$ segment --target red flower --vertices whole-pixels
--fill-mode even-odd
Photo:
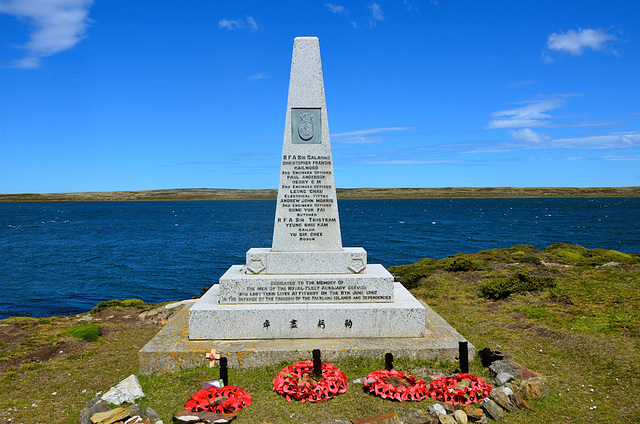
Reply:
[[[427,387],[425,382],[419,378],[417,378],[410,374],[394,370],[387,371],[385,370],[378,370],[369,374],[365,380],[364,385],[371,392],[383,398],[394,399],[401,402],[406,400],[411,401],[419,401],[427,398]],[[392,381],[396,382],[401,381],[402,383],[395,386],[387,381]]]
[[[466,373],[460,373],[455,376],[449,377],[441,377],[431,382],[429,389],[429,397],[452,404],[468,404],[478,402],[487,397],[488,397],[493,385],[487,385],[480,377]],[[459,382],[465,379],[470,381],[469,386],[465,388],[457,388]]]
[[[273,390],[285,396],[288,401],[297,400],[313,402],[317,402],[330,399],[337,395],[345,392],[347,388],[347,377],[345,373],[338,369],[332,364],[321,363],[322,367],[322,378],[316,381],[312,376],[313,368],[313,361],[300,361],[284,368],[276,377],[273,381]]]
[[[207,389],[200,390],[193,395],[185,404],[185,409],[192,412],[207,411],[222,414],[234,413],[251,404],[251,398],[250,394],[240,387],[229,385],[220,388],[212,386]]]

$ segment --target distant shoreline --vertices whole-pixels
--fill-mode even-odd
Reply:
[[[640,186],[632,187],[605,187],[583,188],[561,187],[534,187],[530,188],[498,187],[474,188],[470,187],[450,188],[369,188],[337,189],[337,199],[419,199],[456,198],[611,198],[640,197]],[[31,194],[0,194],[0,202],[75,202],[128,201],[218,201],[241,200],[276,200],[277,189],[256,189],[252,190],[234,189],[200,189],[173,189],[105,192]]]

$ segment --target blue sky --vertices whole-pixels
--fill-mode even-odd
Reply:
[[[204,187],[217,188],[277,188],[293,40],[297,36],[319,36],[337,187],[640,186],[640,3],[636,1],[494,1],[410,0],[273,2],[192,0],[188,1],[56,0],[0,0],[0,193],[35,193]]]

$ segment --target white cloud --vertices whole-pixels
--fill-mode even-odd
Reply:
[[[607,156],[603,157],[604,160],[617,161],[640,161],[640,156]]]
[[[34,28],[29,41],[22,46],[27,52],[24,58],[15,60],[12,66],[18,68],[36,68],[40,66],[41,58],[53,55],[72,48],[85,37],[86,29],[90,21],[88,17],[89,9],[94,0],[0,0],[0,13],[8,14],[28,21]]]
[[[553,33],[548,37],[546,49],[542,54],[542,58],[545,63],[549,63],[553,62],[553,57],[547,52],[552,52],[567,53],[573,56],[579,56],[586,50],[600,51],[605,50],[608,41],[615,40],[617,38],[605,32],[605,31],[587,28],[587,29],[580,28],[578,31],[570,30],[565,33]]]
[[[331,135],[332,139],[337,143],[352,144],[371,144],[380,143],[384,140],[379,135],[390,132],[399,132],[413,129],[416,127],[380,127],[378,128],[374,128],[348,132],[336,133]]]
[[[552,142],[553,147],[557,148],[580,149],[619,149],[640,146],[640,133],[634,132],[626,132],[622,133],[617,133],[598,135],[585,136],[567,137],[554,139]]]
[[[539,144],[550,140],[551,138],[548,136],[543,134],[537,133],[528,128],[523,129],[518,131],[510,131],[510,134],[513,140],[518,141],[530,143]]]
[[[269,78],[269,76],[263,73],[259,73],[252,75],[247,78],[249,80],[257,80]]]
[[[538,100],[526,102],[525,106],[507,110],[495,112],[491,113],[491,119],[487,127],[488,129],[507,128],[539,127],[548,125],[551,115],[544,112],[561,107],[565,103],[561,98]]]
[[[234,20],[222,19],[218,21],[218,27],[229,30],[244,29],[248,29],[252,31],[256,31],[260,28],[257,23],[253,17],[248,16],[244,19]]]
[[[348,12],[347,11],[343,6],[339,5],[335,5],[331,3],[326,3],[325,6],[329,11],[335,14],[345,14]]]
[[[549,36],[547,43],[547,48],[554,51],[566,52],[575,55],[581,55],[584,49],[591,49],[595,51],[602,50],[607,41],[615,39],[616,38],[600,30],[588,29],[579,29],[578,31],[570,30],[565,33],[554,33]]]
[[[369,23],[371,27],[374,27],[378,21],[383,21],[384,19],[384,15],[380,6],[376,3],[371,4],[366,7],[369,9],[370,13]]]

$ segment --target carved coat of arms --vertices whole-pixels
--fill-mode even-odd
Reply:
[[[315,131],[315,124],[313,118],[315,117],[310,113],[306,112],[299,115],[300,121],[298,128],[298,133],[301,139],[306,141],[310,140],[313,136]]]

